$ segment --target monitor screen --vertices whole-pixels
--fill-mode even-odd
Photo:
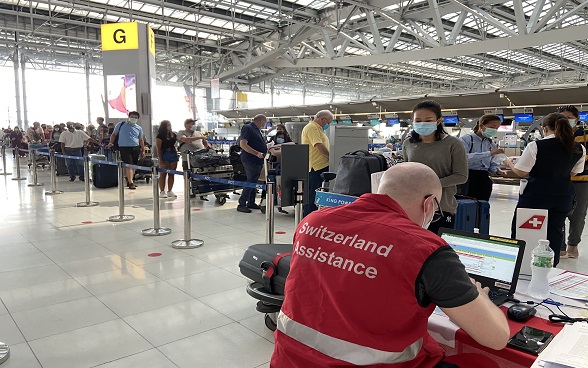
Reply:
[[[352,120],[342,120],[342,124],[349,125],[353,124]]]
[[[369,122],[371,126],[376,126],[380,124],[382,122],[378,119],[370,119]]]
[[[501,122],[504,122],[504,114],[496,114],[496,116],[498,116]]]
[[[390,127],[391,126],[395,125],[400,124],[399,118],[388,118],[386,122],[386,126]]]
[[[443,119],[444,125],[447,126],[456,126],[459,121],[459,117],[457,116],[444,116]]]
[[[588,111],[584,112],[579,112],[579,121],[586,122],[588,122]]]
[[[514,117],[514,121],[520,123],[532,123],[533,121],[533,114],[531,113],[525,113],[523,114],[515,114]]]
[[[509,243],[505,241],[483,239],[478,237],[444,233],[442,237],[454,250],[469,274],[480,276],[484,278],[493,279],[508,285],[506,288],[510,287],[514,276],[517,258],[519,251],[519,246],[517,242]]]

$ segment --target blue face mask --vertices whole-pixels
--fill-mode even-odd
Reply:
[[[322,127],[323,131],[324,131],[328,130],[330,126],[330,124],[326,124]]]
[[[284,143],[284,138],[276,138],[276,142],[277,144],[281,144]]]
[[[433,134],[437,129],[437,123],[435,122],[417,122],[413,123],[413,130],[418,134],[422,136],[427,136]]]

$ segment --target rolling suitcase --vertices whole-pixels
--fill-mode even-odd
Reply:
[[[68,171],[66,161],[64,158],[60,157],[55,157],[56,169],[56,175],[59,176],[66,176],[68,175]]]
[[[116,187],[118,184],[118,171],[117,166],[100,164],[96,164],[93,166],[92,177],[93,183],[96,188],[105,188]]]
[[[456,212],[454,222],[454,229],[464,231],[473,232],[476,227],[481,234],[489,234],[490,212],[489,202],[463,197],[457,199],[458,206]]]
[[[256,244],[247,248],[239,265],[240,270],[243,275],[255,282],[263,285],[268,292],[276,294],[283,295],[286,279],[290,269],[291,256],[293,248],[293,244]]]

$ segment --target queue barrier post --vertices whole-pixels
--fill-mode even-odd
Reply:
[[[78,202],[75,207],[91,207],[99,205],[99,202],[91,201],[90,180],[89,174],[90,170],[89,165],[90,167],[90,161],[89,157],[86,152],[84,155],[84,182],[86,201],[84,202]]]
[[[123,162],[119,160],[117,164],[118,168],[118,183],[119,205],[119,215],[110,216],[107,221],[114,222],[122,222],[136,219],[134,215],[125,215],[124,212],[124,171]]]
[[[33,168],[33,183],[29,183],[28,185],[29,187],[40,186],[45,185],[42,183],[38,183],[37,164],[36,155],[37,157],[37,149],[30,149],[29,152],[29,157],[31,157],[31,160]]]
[[[7,361],[10,355],[10,350],[8,345],[4,343],[0,342],[0,365],[1,365],[6,361]]]
[[[184,235],[183,239],[177,240],[171,243],[172,248],[179,249],[191,249],[201,247],[204,243],[204,241],[199,239],[191,239],[191,204],[190,200],[191,182],[190,171],[185,169],[184,174]]]
[[[295,183],[296,183],[294,195],[295,201],[294,200],[295,220],[295,224],[296,226],[301,222],[303,213],[304,186],[304,180],[296,180]]]
[[[62,191],[57,190],[57,183],[56,166],[55,151],[52,149],[49,150],[50,161],[50,165],[51,185],[51,191],[48,191],[44,193],[47,195],[56,195],[61,194],[64,192]]]
[[[266,186],[266,209],[265,213],[266,217],[266,244],[274,244],[274,189],[275,183],[267,181]]]
[[[160,227],[160,213],[159,190],[158,186],[159,178],[159,172],[157,171],[158,163],[158,159],[153,157],[152,178],[152,183],[153,207],[153,212],[154,224],[153,228],[150,228],[142,230],[142,235],[147,236],[160,236],[167,235],[171,233],[171,228],[164,228]],[[168,173],[169,176],[174,174]]]
[[[12,175],[12,173],[7,172],[6,161],[6,146],[3,144],[1,148],[2,161],[3,169],[3,173],[0,173],[0,175]]]
[[[22,177],[21,178],[20,161],[20,154],[18,146],[17,145],[14,149],[15,154],[15,158],[14,162],[16,163],[16,177],[13,177],[12,180],[26,180],[26,178]]]

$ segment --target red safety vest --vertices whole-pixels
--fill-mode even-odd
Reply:
[[[284,302],[278,320],[278,328],[275,334],[275,349],[271,361],[271,368],[299,367],[303,368],[364,366],[373,367],[432,367],[444,358],[444,350],[429,335],[427,329],[428,319],[435,307],[432,303],[428,308],[419,307],[415,293],[416,279],[426,259],[439,248],[447,245],[443,240],[412,222],[398,203],[386,195],[366,194],[350,205],[317,211],[303,219],[296,231],[290,272],[288,276]]]

